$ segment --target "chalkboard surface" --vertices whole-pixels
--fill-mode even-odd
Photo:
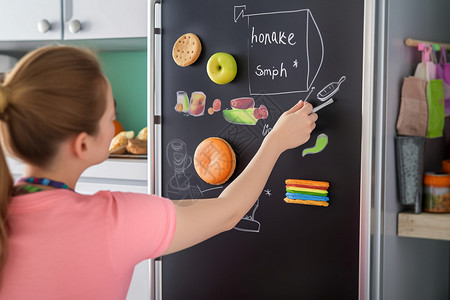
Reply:
[[[363,24],[364,1],[348,0],[270,1],[264,0],[240,1],[162,0],[162,98],[163,196],[180,200],[176,205],[192,205],[196,198],[217,197],[227,185],[215,186],[203,182],[195,172],[192,160],[197,145],[207,137],[217,136],[226,139],[236,151],[237,167],[231,181],[244,169],[282,112],[288,109],[300,99],[306,99],[315,105],[330,104],[318,111],[319,120],[310,140],[299,148],[287,151],[280,157],[257,203],[234,229],[184,251],[163,257],[163,299],[354,299],[358,297],[360,197]],[[309,179],[329,182],[329,208],[285,203],[285,179]],[[216,52],[231,53],[237,61],[238,73],[232,83],[217,85],[209,79],[205,68],[209,57]],[[180,67],[172,60],[172,47],[178,38],[187,32],[195,33],[202,41],[202,53],[195,63],[187,67]],[[254,99],[254,110],[264,105],[269,115],[264,119],[250,116],[245,125],[241,118],[232,123],[224,117],[224,111],[232,111],[230,100],[244,97]],[[194,93],[206,98],[204,113],[197,116],[175,109],[176,104],[190,99]],[[312,149],[319,137],[322,141],[324,136],[327,142],[323,149]],[[221,103],[220,111],[207,112],[217,98]]]

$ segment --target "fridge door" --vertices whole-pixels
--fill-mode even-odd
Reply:
[[[156,29],[161,51],[161,95],[151,91],[150,97],[161,98],[161,125],[153,125],[161,135],[157,162],[161,163],[161,174],[157,173],[155,186],[161,188],[161,195],[176,200],[176,205],[195,205],[196,199],[217,197],[229,183],[241,173],[281,114],[302,98],[319,105],[333,98],[333,102],[320,110],[316,128],[307,144],[282,154],[258,201],[234,229],[186,250],[153,261],[153,292],[156,299],[356,299],[365,293],[368,268],[366,264],[368,257],[367,218],[368,199],[366,174],[370,173],[370,155],[361,151],[369,151],[371,91],[370,62],[366,52],[373,47],[368,41],[373,30],[367,17],[371,14],[370,3],[353,0],[333,1],[261,1],[257,0],[209,2],[199,0],[185,1],[161,1],[161,30]],[[237,164],[235,173],[227,183],[217,186],[207,184],[197,175],[192,162],[196,146],[207,137],[224,138],[236,152]],[[285,179],[307,179],[329,182],[329,207],[290,204],[285,202]],[[218,85],[209,78],[206,69],[209,57],[218,52],[227,52],[235,57],[239,69],[232,83]],[[173,44],[185,33],[196,33],[202,44],[202,53],[191,66],[181,67],[174,62],[172,55]],[[252,97],[255,107],[246,108],[254,111],[264,106],[269,114],[265,119],[250,116],[240,117],[231,100]],[[206,97],[202,113],[191,113],[176,106],[187,98],[187,106],[195,105],[195,92],[201,92]],[[221,110],[213,109],[215,99],[220,99]],[[157,81],[150,76],[151,85]],[[230,111],[235,123],[229,120]],[[156,59],[150,55],[150,63]]]

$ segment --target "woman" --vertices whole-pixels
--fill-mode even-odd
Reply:
[[[6,78],[0,89],[0,135],[3,149],[25,163],[24,177],[15,184],[7,167],[2,149],[0,152],[0,249],[2,282],[0,288],[0,299],[125,299],[135,264],[143,260],[185,249],[233,227],[253,205],[259,196],[279,155],[285,150],[299,146],[308,140],[318,118],[310,105],[301,101],[282,115],[272,130],[265,138],[258,152],[243,172],[215,199],[201,199],[194,201],[195,205],[184,207],[175,206],[170,200],[151,195],[102,191],[92,195],[80,195],[73,191],[78,179],[85,169],[106,160],[114,129],[115,110],[111,86],[101,71],[97,58],[87,50],[65,46],[53,46],[35,50],[24,57]]]

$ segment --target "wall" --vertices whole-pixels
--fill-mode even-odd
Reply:
[[[101,52],[98,54],[105,74],[110,81],[115,99],[117,104],[116,108],[117,120],[121,122],[125,130],[134,130],[136,134],[147,124],[147,62],[146,51],[126,51],[122,52]]]
[[[118,120],[123,124],[125,130],[134,130],[137,134],[139,130],[146,126],[147,122],[147,51],[103,51],[99,50],[97,54],[101,62],[103,71],[111,83],[114,97],[117,103],[116,111]],[[1,51],[0,55],[5,54],[15,57],[19,59],[30,50],[40,46],[34,44],[30,49],[19,51]],[[0,68],[0,73],[5,71]],[[98,45],[92,48],[97,49]]]
[[[417,39],[450,43],[450,20],[447,13],[450,9],[450,0],[393,0],[386,1],[388,26],[387,47],[387,60],[385,80],[386,84],[386,100],[385,157],[384,166],[386,171],[384,201],[382,248],[382,262],[381,299],[388,300],[413,299],[449,299],[449,242],[433,240],[405,238],[397,237],[397,213],[403,209],[397,199],[394,146],[395,128],[399,106],[401,90],[402,78],[411,75],[420,59],[420,55],[416,49],[404,46],[404,40],[409,37]]]

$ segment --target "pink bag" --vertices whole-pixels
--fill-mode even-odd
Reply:
[[[443,81],[443,87],[445,103],[445,114],[446,116],[450,116],[450,63],[446,63],[446,51],[444,46],[439,47],[441,50],[439,64],[436,65],[436,78],[438,79],[442,79]]]
[[[422,61],[417,65],[414,76],[422,79],[427,81],[428,82],[431,80],[436,79],[437,74],[436,65],[430,60],[431,56],[431,53],[435,54],[430,45],[424,45],[424,47],[422,53]]]

